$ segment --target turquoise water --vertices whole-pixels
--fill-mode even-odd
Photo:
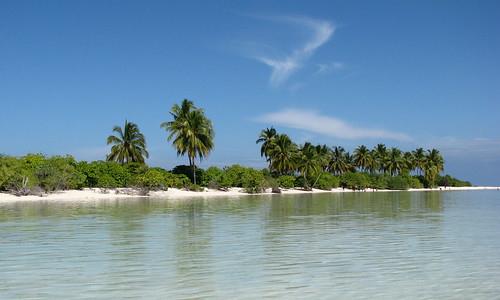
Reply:
[[[257,196],[183,201],[140,199],[85,203],[48,202],[0,204],[0,299],[105,299],[141,298],[156,299],[229,298],[252,299],[259,298],[364,299],[491,299],[500,297],[500,191],[462,191],[458,192],[422,192],[311,194],[287,196]]]

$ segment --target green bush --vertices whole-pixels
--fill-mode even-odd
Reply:
[[[194,182],[193,173],[193,167],[188,165],[179,165],[174,167],[171,171],[171,173],[178,175],[184,175],[192,182]],[[197,183],[201,182],[203,178],[203,176],[204,170],[198,167],[196,167],[196,175]]]
[[[370,180],[367,174],[363,173],[355,173],[350,172],[343,174],[340,179],[340,183],[342,187],[351,189],[356,190],[362,190],[367,188],[370,184]]]
[[[221,187],[224,174],[223,170],[217,167],[210,167],[204,171],[202,180],[201,182],[202,186],[204,186],[213,189],[218,189]]]
[[[388,189],[393,190],[407,190],[410,186],[408,181],[407,178],[406,178],[402,176],[392,176],[394,177],[390,177],[388,181]]]
[[[297,179],[293,176],[287,175],[281,175],[283,176],[279,176],[277,180],[280,187],[288,189],[296,187],[295,186],[295,179]]]
[[[449,175],[444,175],[446,176],[438,176],[437,181],[436,179],[437,183],[438,186],[457,187],[465,187],[472,186],[472,184],[471,183],[467,181],[463,181],[453,177]]]
[[[169,182],[167,178],[166,172],[158,169],[148,169],[144,174],[138,175],[136,183],[139,187],[144,188],[150,190],[166,190],[169,186]]]
[[[242,185],[241,187],[243,187],[247,193],[258,193],[263,192],[266,188],[266,181],[264,175],[261,171],[250,168],[245,168],[241,179]]]
[[[319,177],[314,187],[324,190],[330,190],[338,187],[340,182],[338,177],[326,172],[323,172]]]
[[[129,171],[126,166],[115,162],[101,161],[88,162],[81,162],[77,164],[77,170],[86,176],[84,185],[87,187],[94,187],[109,188],[126,187],[134,183],[135,179]]]
[[[381,174],[382,175],[374,175],[370,176],[370,186],[368,187],[375,189],[388,189],[388,186],[389,176]]]

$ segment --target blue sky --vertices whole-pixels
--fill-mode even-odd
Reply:
[[[216,128],[216,148],[203,165],[223,165],[237,163],[254,166],[265,166],[255,142],[260,129],[273,125],[299,142],[309,141],[331,145],[342,145],[351,150],[358,144],[374,145],[380,142],[407,150],[421,146],[426,148],[437,147],[445,155],[446,171],[479,184],[500,184],[500,3],[496,1],[188,1],[4,1],[0,3],[0,76],[1,130],[0,153],[20,155],[30,152],[53,154],[71,154],[80,159],[103,159],[107,151],[105,140],[114,125],[121,124],[127,119],[138,124],[146,136],[150,152],[149,164],[169,168],[185,160],[176,156],[159,124],[169,118],[168,111],[173,104],[187,97],[204,109]]]

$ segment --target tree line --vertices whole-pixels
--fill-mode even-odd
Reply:
[[[329,147],[325,145],[314,145],[308,142],[301,145],[294,143],[288,135],[277,132],[274,127],[263,129],[256,143],[261,144],[260,154],[267,160],[269,170],[273,173],[279,175],[290,175],[298,173],[302,175],[307,186],[311,183],[307,180],[313,175],[327,172],[337,176],[352,172],[363,172],[371,174],[381,174],[393,176],[403,175],[407,176],[412,175],[422,176],[431,187],[435,184],[438,174],[444,170],[444,159],[437,149],[425,150],[421,148],[405,152],[395,147],[388,148],[383,144],[378,144],[371,150],[363,144],[357,147],[352,154],[340,146]]]
[[[106,141],[112,147],[105,161],[79,162],[70,156],[57,156],[49,157],[39,154],[29,154],[22,157],[0,156],[0,191],[10,191],[19,195],[69,189],[79,189],[87,187],[113,188],[118,187],[132,187],[144,189],[165,189],[172,187],[200,190],[200,185],[211,188],[224,189],[231,187],[242,187],[248,192],[260,192],[267,188],[272,188],[277,191],[281,188],[301,187],[308,190],[313,188],[328,189],[339,187],[358,189],[372,188],[377,189],[401,189],[427,187],[438,185],[461,186],[470,184],[447,175],[439,176],[444,167],[444,159],[437,149],[425,150],[421,148],[406,152],[380,144],[371,149],[363,145],[356,148],[352,154],[340,146],[314,145],[308,142],[301,145],[294,143],[288,135],[279,133],[272,127],[261,131],[256,143],[261,144],[260,153],[267,161],[268,167],[262,170],[235,165],[222,168],[212,167],[204,170],[196,166],[197,162],[207,157],[214,147],[214,131],[212,123],[206,116],[202,109],[194,105],[192,101],[185,99],[179,104],[174,104],[170,110],[171,120],[162,123],[160,127],[166,130],[168,140],[176,150],[178,156],[188,156],[188,165],[176,167],[169,171],[161,168],[151,168],[146,165],[145,161],[149,156],[145,137],[136,123],[125,121],[124,127],[114,126]]]

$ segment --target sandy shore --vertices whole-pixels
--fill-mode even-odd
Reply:
[[[257,194],[246,194],[242,188],[232,188],[227,191],[214,190],[206,189],[201,192],[195,192],[172,188],[167,191],[151,191],[148,196],[139,195],[138,191],[130,189],[110,189],[106,190],[97,188],[95,189],[71,190],[52,193],[41,196],[16,196],[5,193],[0,193],[0,203],[23,201],[57,201],[80,202],[100,200],[146,197],[154,198],[175,199],[182,199],[200,197],[237,197]],[[395,192],[392,190],[377,190],[367,189],[363,191],[355,191],[348,189],[337,188],[330,191],[315,189],[312,191],[306,191],[299,189],[283,189],[281,194],[320,193],[364,192]],[[483,190],[500,190],[500,187],[441,187],[429,189],[413,189],[407,190],[412,192],[431,191],[460,191]],[[270,188],[265,192],[259,195],[272,195]]]

